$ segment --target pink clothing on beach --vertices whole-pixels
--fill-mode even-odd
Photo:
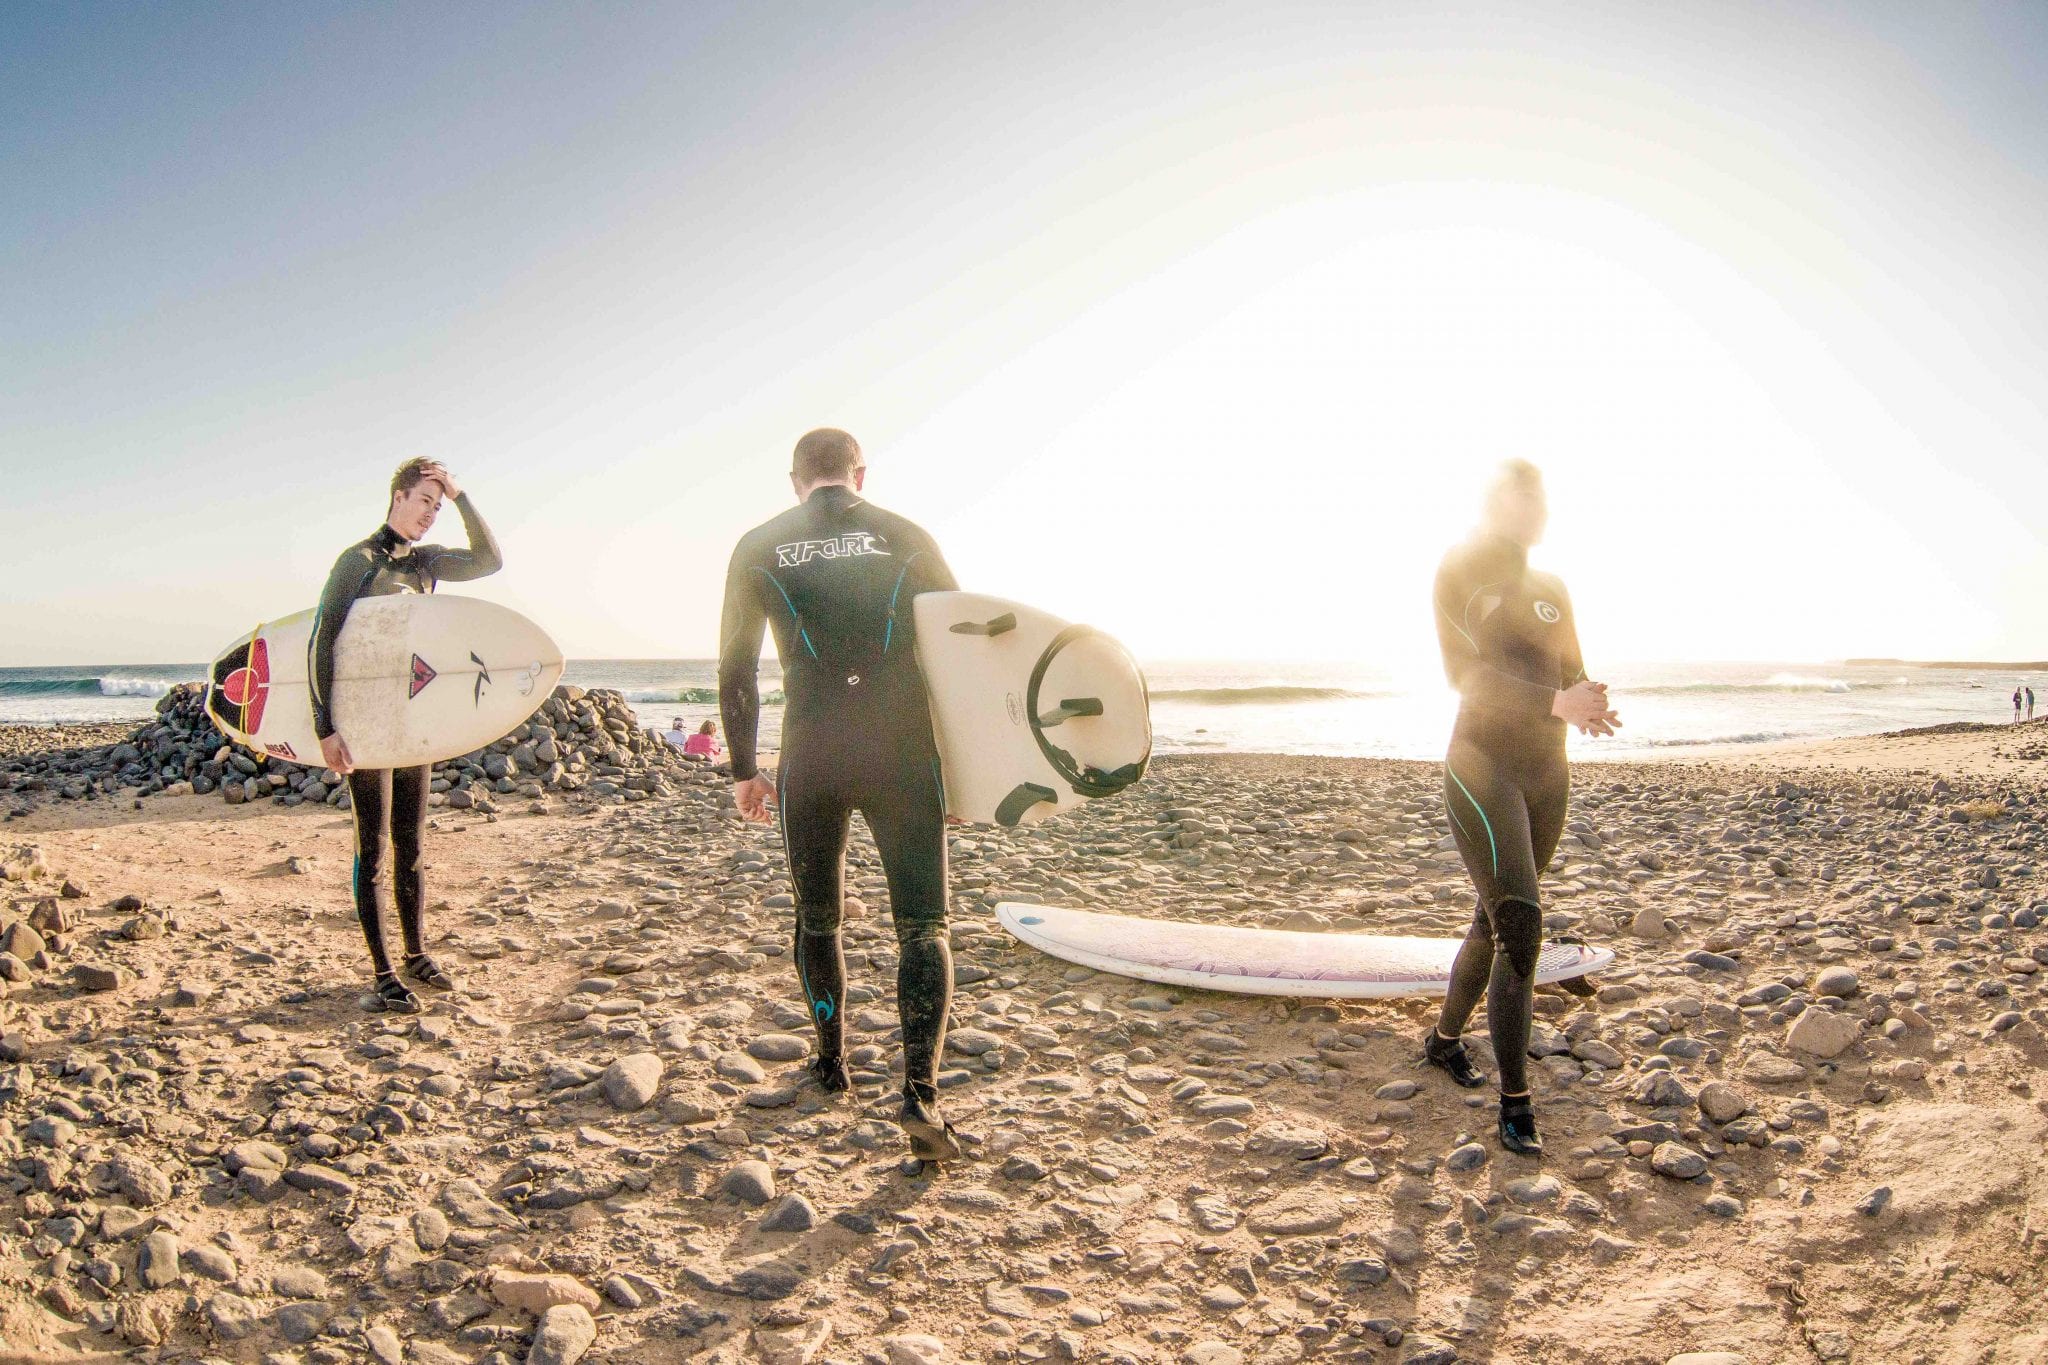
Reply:
[[[685,755],[713,758],[719,755],[720,746],[715,736],[702,733],[691,734],[684,744],[683,751]]]

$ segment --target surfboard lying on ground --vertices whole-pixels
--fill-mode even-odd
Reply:
[[[1008,826],[1036,822],[1062,809],[1121,791],[1141,777],[1152,753],[1149,705],[1144,677],[1127,650],[1105,634],[1008,600],[962,592],[933,592],[914,598],[918,658],[929,696],[950,815],[973,821]]]
[[[564,668],[561,651],[537,625],[514,611],[479,599],[456,596],[399,594],[358,599],[337,639],[332,707],[335,724],[358,768],[404,767],[450,759],[489,745],[525,721],[548,699]],[[313,726],[308,649],[315,613],[311,609],[261,625],[223,651],[210,670],[206,708],[223,732],[254,750],[314,768],[325,764]]]
[[[1305,932],[1130,917],[1056,906],[1003,902],[996,907],[999,923],[1020,941],[1062,960],[1114,974],[1157,983],[1237,993],[1322,998],[1365,998],[1445,994],[1460,939]],[[1615,960],[1611,949],[1555,942],[1542,947],[1536,982],[1548,984],[1597,971]]]

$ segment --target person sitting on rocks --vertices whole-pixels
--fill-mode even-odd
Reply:
[[[716,736],[716,725],[711,719],[704,720],[695,734],[689,735],[681,747],[685,756],[703,761],[715,760],[723,750]]]
[[[661,733],[660,737],[673,748],[687,752],[687,747],[692,735],[687,729],[684,717],[673,717],[670,729]]]
[[[384,939],[379,890],[387,831],[392,845],[395,896],[405,948],[404,975],[438,990],[453,989],[453,979],[426,953],[422,920],[425,896],[422,848],[431,770],[429,764],[399,769],[357,769],[332,714],[336,645],[352,605],[362,597],[408,593],[432,593],[439,582],[467,581],[493,574],[503,565],[500,550],[489,529],[447,469],[436,461],[415,457],[400,466],[391,480],[386,522],[373,535],[343,551],[331,571],[317,608],[308,658],[315,730],[326,766],[347,779],[354,830],[353,896],[369,947],[374,973],[374,1009],[418,1014],[421,1002],[392,968]],[[454,500],[470,542],[466,550],[418,544],[436,519],[444,496]]]

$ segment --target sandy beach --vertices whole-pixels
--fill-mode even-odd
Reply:
[[[1,828],[0,1007],[0,1361],[549,1362],[596,1332],[586,1360],[835,1362],[1636,1361],[2032,1361],[2048,1352],[2041,1280],[2048,1218],[2048,1102],[2044,1104],[2048,728],[2027,727],[1744,752],[1703,761],[1580,765],[1570,831],[1547,879],[1549,925],[1617,948],[1596,1000],[1542,993],[1533,1074],[1549,1155],[1509,1157],[1492,1142],[1492,1106],[1417,1063],[1428,1001],[1333,1005],[1176,991],[1069,967],[1009,940],[989,907],[1033,897],[1137,913],[1318,930],[1458,934],[1470,909],[1428,763],[1235,756],[1167,759],[1132,793],[1022,834],[962,828],[953,840],[957,993],[944,1100],[979,1143],[973,1162],[913,1179],[890,1123],[893,955],[878,867],[862,834],[848,876],[870,910],[848,930],[857,1094],[832,1101],[796,1083],[810,1042],[788,952],[789,894],[773,829],[739,822],[721,781],[703,772],[653,800],[569,792],[542,813],[436,810],[429,844],[433,947],[462,983],[417,1019],[363,1013],[364,949],[348,899],[349,820],[336,810],[180,796],[39,803]]]
[[[2048,258],[2048,3],[1450,4],[235,4],[69,0],[0,14],[6,392],[0,412],[0,1365],[2048,1365],[2048,401],[2048,311],[2024,297]],[[1213,987],[1452,991],[1465,1036],[1426,1047],[1444,1000],[1228,994]],[[843,926],[819,904],[849,821]]]
[[[1732,767],[1803,768],[1845,773],[1943,775],[1954,772],[1996,779],[2038,777],[2048,756],[2048,717],[2018,724],[1957,724],[1867,736],[1810,741],[1731,745],[1705,745],[1688,748],[1679,766],[1703,763]]]

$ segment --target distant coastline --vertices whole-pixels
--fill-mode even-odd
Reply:
[[[2034,671],[2048,671],[2048,661],[1935,661],[1905,660],[1894,658],[1852,658],[1844,661],[1844,666],[1899,666],[1940,669],[1988,669]]]

